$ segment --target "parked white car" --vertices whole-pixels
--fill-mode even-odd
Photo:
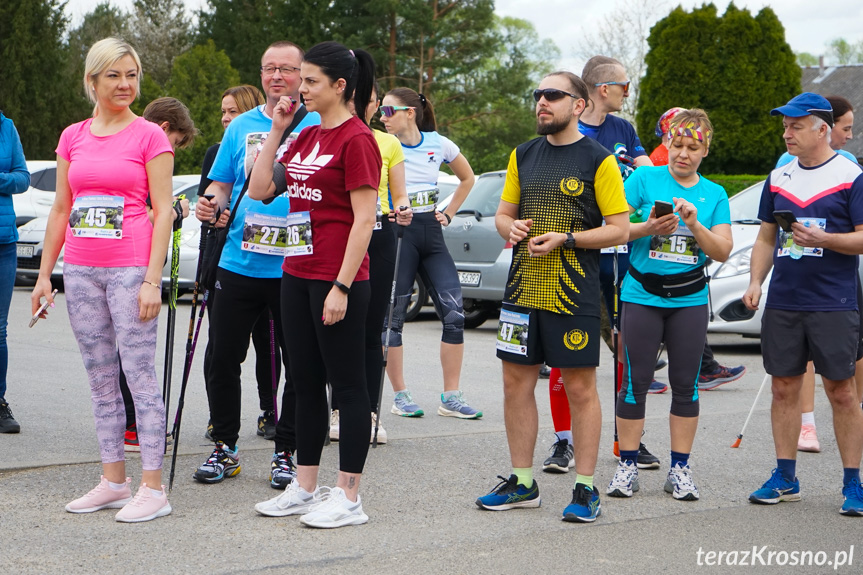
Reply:
[[[193,289],[198,259],[201,224],[193,214],[197,198],[197,191],[200,179],[200,175],[181,175],[173,177],[173,191],[175,196],[183,192],[190,201],[190,216],[184,219],[181,235],[179,275],[179,289],[184,291]],[[34,280],[38,277],[47,222],[47,216],[36,217],[18,228],[19,238],[17,245],[18,260],[16,275],[20,279]],[[63,264],[63,251],[61,251],[52,273],[52,281],[59,284],[62,280]],[[163,286],[166,291],[170,283],[170,259],[171,255],[169,246],[168,260],[163,270]]]

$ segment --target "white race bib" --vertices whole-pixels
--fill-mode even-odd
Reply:
[[[287,240],[287,226],[285,217],[247,211],[244,220],[244,225],[241,246],[241,250],[269,255],[285,256]]]
[[[287,237],[285,253],[286,257],[308,255],[313,254],[312,231],[311,220],[309,211],[304,211],[289,213],[287,217],[287,228],[286,233]]]
[[[122,231],[124,207],[124,200],[123,196],[102,195],[98,196],[79,196],[74,203],[69,218],[72,235],[76,237],[114,239],[122,239]]]

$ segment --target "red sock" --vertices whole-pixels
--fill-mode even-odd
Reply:
[[[566,393],[562,378],[560,369],[552,367],[549,379],[549,392],[551,413],[555,432],[568,431],[571,429],[571,419],[568,399]]]

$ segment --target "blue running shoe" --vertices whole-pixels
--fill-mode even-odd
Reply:
[[[746,370],[745,366],[726,367],[720,365],[714,372],[708,373],[703,373],[699,374],[698,383],[698,389],[704,391],[712,390],[724,384],[738,380],[745,374]]]
[[[570,522],[594,522],[601,513],[601,505],[598,491],[595,486],[592,490],[582,483],[577,483],[573,492],[572,502],[563,510],[563,520]]]
[[[498,476],[502,481],[488,494],[477,499],[475,504],[482,509],[498,511],[519,508],[537,508],[541,506],[538,486],[535,479],[530,488],[518,484],[516,475],[512,474],[508,479]]]
[[[391,413],[405,417],[421,417],[424,415],[424,411],[413,401],[410,393],[407,389],[396,393],[394,399],[394,403],[391,409]]]
[[[443,416],[454,417],[464,419],[478,419],[482,417],[482,412],[468,405],[464,399],[462,390],[458,390],[445,399],[445,394],[441,394],[441,400],[442,404],[438,407],[438,415]]]
[[[785,479],[778,468],[773,470],[770,480],[764,483],[762,487],[751,494],[749,500],[754,503],[761,504],[777,504],[783,501],[799,501],[801,498],[799,480],[796,479],[792,482]]]
[[[851,516],[863,516],[863,488],[859,479],[855,478],[845,485],[842,492],[845,497],[845,500],[840,510],[840,514]]]

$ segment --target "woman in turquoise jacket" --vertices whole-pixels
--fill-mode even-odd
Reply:
[[[20,426],[14,417],[5,398],[8,361],[8,352],[6,338],[7,319],[13,290],[17,261],[16,244],[18,235],[15,223],[16,219],[11,194],[21,193],[28,189],[30,182],[30,175],[27,169],[21,141],[13,122],[0,112],[0,433],[19,433]]]

